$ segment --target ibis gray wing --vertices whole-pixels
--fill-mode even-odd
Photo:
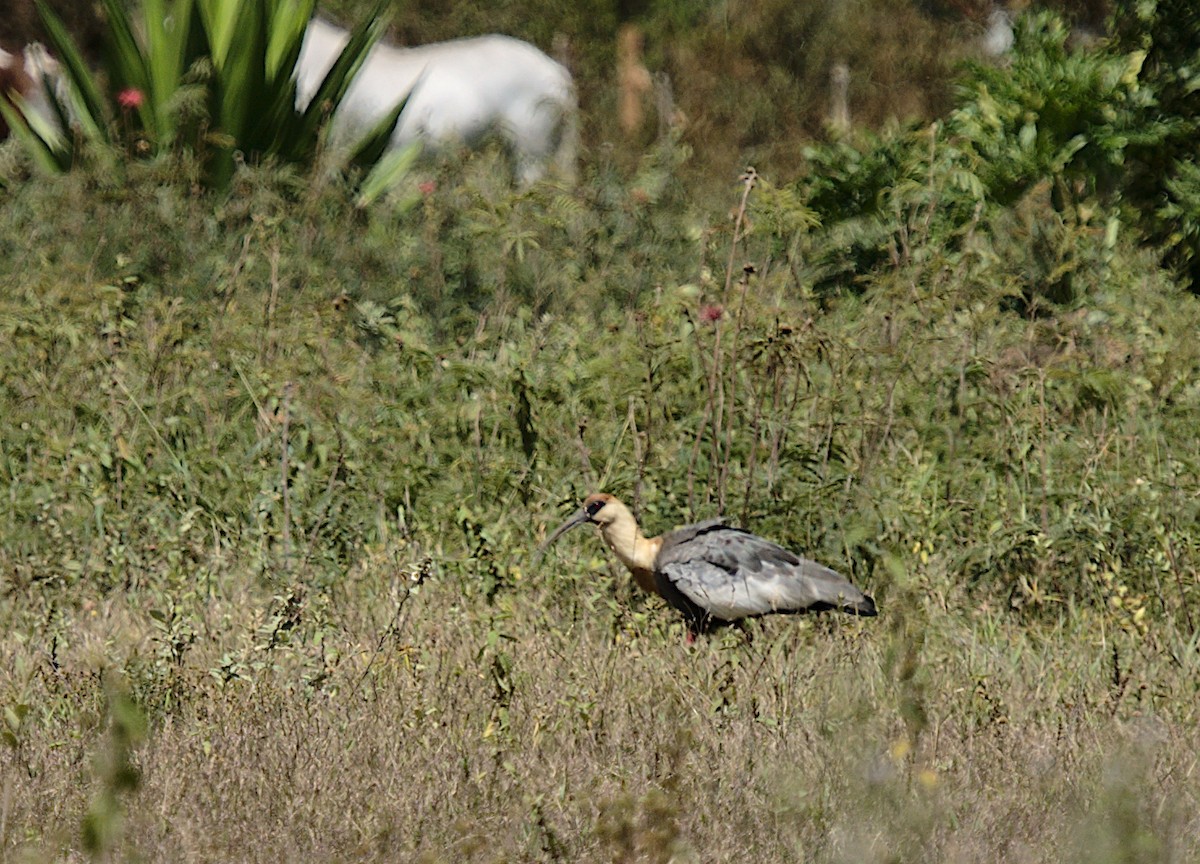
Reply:
[[[690,525],[681,527],[665,535],[662,549],[660,555],[667,554],[670,549],[678,547],[717,529],[729,527],[723,518],[718,517]]]
[[[716,523],[702,523],[667,536],[657,561],[657,569],[674,590],[715,618],[728,621],[775,612],[796,612],[811,608],[846,607],[871,614],[873,606],[868,598],[837,572],[813,561],[799,557],[776,544],[748,532]]]

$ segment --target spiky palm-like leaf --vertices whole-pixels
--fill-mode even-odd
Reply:
[[[349,41],[319,87],[314,98],[302,111],[296,107],[296,68],[314,0],[145,0],[137,23],[119,0],[103,0],[107,16],[107,90],[102,90],[59,18],[39,0],[39,7],[54,51],[61,57],[69,96],[65,98],[48,85],[45,96],[59,119],[58,129],[9,106],[4,115],[41,169],[64,172],[79,160],[81,147],[99,152],[120,145],[127,151],[154,156],[180,146],[200,155],[207,184],[216,189],[227,189],[239,154],[248,161],[270,158],[307,165],[313,161],[329,118],[346,94],[351,81],[383,31],[382,0],[367,19],[350,33]],[[369,169],[380,163],[403,106],[405,101],[366,134],[352,151],[354,164]],[[179,94],[198,70],[206,116],[189,116],[179,110]],[[397,176],[408,163],[396,158],[374,179]]]

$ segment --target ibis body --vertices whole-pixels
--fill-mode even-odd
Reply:
[[[875,602],[837,572],[745,530],[730,526],[718,518],[683,527],[655,538],[645,538],[628,508],[612,495],[598,493],[589,496],[578,511],[549,537],[543,549],[572,527],[587,523],[596,524],[604,541],[629,570],[640,587],[657,594],[682,613],[692,631],[700,632],[749,617],[839,609],[850,614],[876,616]]]

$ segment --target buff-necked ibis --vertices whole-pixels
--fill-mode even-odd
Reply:
[[[683,527],[658,537],[645,538],[630,510],[614,496],[598,492],[587,497],[579,511],[552,533],[542,547],[543,551],[569,529],[588,522],[597,525],[603,540],[629,570],[640,587],[663,597],[666,602],[683,614],[691,631],[700,632],[747,618],[777,613],[787,614],[838,609],[853,615],[876,616],[876,603],[837,572],[745,530],[729,526],[719,518]]]

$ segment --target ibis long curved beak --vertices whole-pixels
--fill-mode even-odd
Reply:
[[[537,551],[533,564],[535,568],[547,550],[556,540],[572,528],[578,525],[588,523],[591,519],[585,508],[581,508],[554,531],[550,535]]]

